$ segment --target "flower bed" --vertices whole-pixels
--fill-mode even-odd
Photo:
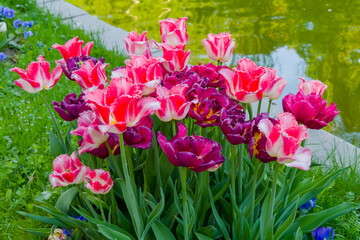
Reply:
[[[185,50],[187,41],[186,18],[160,20],[161,43],[152,42],[152,48],[163,48],[163,58],[151,57],[150,46],[145,34],[130,33],[124,40],[131,59],[125,61],[126,67],[114,68],[109,85],[104,60],[90,57],[93,44],[74,38],[63,44],[54,44],[53,48],[58,49],[63,58],[55,62],[56,66],[51,72],[48,62],[41,56],[25,70],[18,68],[11,69],[21,77],[14,83],[29,93],[40,92],[43,96],[57,133],[50,133],[50,152],[55,158],[53,164],[54,170],[49,178],[53,188],[70,186],[59,198],[55,206],[42,201],[38,206],[53,217],[44,217],[20,213],[26,216],[63,228],[52,231],[49,239],[82,238],[103,239],[245,239],[293,239],[311,235],[317,239],[332,236],[334,230],[320,227],[331,220],[360,207],[355,203],[344,203],[316,213],[306,214],[298,208],[304,204],[306,209],[310,209],[308,201],[321,192],[345,170],[340,170],[318,178],[304,178],[305,173],[311,166],[311,151],[303,147],[308,136],[307,128],[319,129],[327,125],[338,113],[334,104],[328,106],[322,95],[327,87],[319,81],[300,82],[297,95],[290,94],[283,99],[284,112],[275,119],[269,118],[267,113],[260,113],[262,97],[270,99],[269,112],[272,100],[279,97],[286,83],[284,79],[276,76],[276,70],[259,66],[248,59],[240,59],[236,68],[231,69],[220,64],[230,59],[235,43],[229,34],[210,34],[203,42],[210,59],[216,61],[217,65],[211,64],[188,66],[190,50]],[[70,92],[61,103],[53,102],[54,108],[63,120],[71,122],[67,135],[63,137],[43,90],[53,89],[63,71],[70,80],[78,83],[83,93],[79,95]],[[256,116],[253,117],[252,102],[260,101]],[[38,234],[48,236],[48,229],[31,229]],[[81,136],[77,147],[71,135]]]

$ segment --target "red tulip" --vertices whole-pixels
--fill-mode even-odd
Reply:
[[[263,91],[263,95],[264,97],[268,97],[269,99],[274,100],[280,97],[284,88],[287,83],[287,81],[281,77],[276,77],[276,70],[271,68],[265,68],[265,74],[261,76],[260,85],[260,86]]]
[[[317,95],[318,95],[322,96],[327,87],[327,85],[323,84],[321,81],[317,80],[310,80],[308,83],[305,79],[301,78],[299,78],[303,81],[299,83],[298,87],[299,91],[302,90],[306,96],[307,95],[314,93]]]
[[[138,55],[143,55],[147,57],[151,57],[151,53],[149,44],[148,40],[146,36],[146,31],[139,35],[139,34],[133,31],[134,32],[130,32],[128,36],[124,37],[123,40],[125,42],[126,48],[129,54],[129,56]]]
[[[188,39],[186,23],[187,17],[182,17],[184,18],[174,19],[170,18],[163,20],[159,21],[160,25],[160,30],[162,43],[168,44],[169,45],[173,47],[175,47],[179,45],[186,45],[188,41]]]
[[[164,87],[160,86],[156,87],[157,100],[160,102],[161,106],[156,112],[156,116],[157,115],[161,121],[167,122],[173,120],[181,120],[186,117],[189,111],[192,102],[188,102],[185,97],[185,93],[188,87],[187,85],[178,84],[169,90]]]
[[[88,42],[83,48],[82,46],[84,42],[83,40],[78,41],[79,37],[78,36],[72,39],[71,39],[65,43],[65,45],[54,44],[51,48],[57,49],[61,54],[65,63],[67,59],[68,59],[72,57],[74,58],[78,56],[83,56],[81,55],[89,56],[92,46],[93,46],[93,42]]]
[[[108,82],[107,76],[105,70],[105,69],[108,64],[103,64],[99,61],[96,65],[92,60],[88,60],[82,64],[80,69],[78,70],[73,71],[71,77],[73,79],[83,88],[83,92],[92,91],[98,89],[104,89]]]
[[[62,74],[62,66],[56,66],[50,74],[50,64],[45,60],[43,56],[39,56],[37,62],[31,62],[28,66],[26,71],[22,69],[15,67],[10,70],[17,73],[22,77],[14,82],[15,84],[20,87],[27,92],[31,93],[35,93],[40,91],[43,89],[50,89],[54,87],[54,86],[60,78]]]
[[[303,170],[309,170],[311,163],[311,150],[300,147],[300,144],[303,140],[308,138],[308,133],[307,128],[303,125],[298,125],[298,124],[294,116],[290,113],[282,113],[278,115],[278,123],[274,125],[273,122],[268,119],[264,119],[260,121],[258,125],[258,129],[264,134],[267,139],[266,146],[266,150],[268,154],[272,157],[277,157],[278,163],[284,163],[286,166],[299,168]]]
[[[160,108],[160,103],[155,98],[147,97],[141,97],[141,92],[139,86],[133,84],[132,81],[126,78],[120,78],[116,79],[112,79],[109,86],[103,90],[97,90],[86,93],[86,96],[91,108],[104,124],[99,128],[103,132],[122,133],[126,131],[126,127],[132,127],[137,126],[139,122],[147,116]]]
[[[110,173],[102,169],[94,169],[87,174],[85,181],[85,187],[95,194],[106,194],[110,191],[113,186],[113,181],[110,177]]]
[[[235,41],[231,39],[231,35],[228,33],[220,33],[216,35],[215,35],[211,33],[209,34],[208,35],[208,39],[203,39],[202,42],[206,50],[208,57],[214,61],[227,62],[230,58],[235,46]]]
[[[262,67],[258,67],[255,63],[248,59],[240,59],[238,62],[238,69],[234,68],[233,70],[227,69],[222,69],[218,72],[225,78],[226,87],[226,91],[227,95],[235,100],[245,103],[252,103],[257,101],[261,99],[263,95],[263,91],[260,86],[260,80],[266,70]]]
[[[174,48],[169,45],[165,44],[162,44],[161,46],[163,49],[163,53],[164,51],[163,57],[166,61],[163,62],[163,67],[169,72],[181,71],[185,69],[190,59],[190,49],[185,52],[184,51],[184,45],[180,46],[178,46]]]
[[[71,184],[79,184],[84,181],[87,174],[90,170],[87,166],[83,166],[74,151],[71,156],[64,154],[59,156],[53,161],[53,165],[54,171],[49,177],[49,179],[53,188],[57,186],[61,186],[63,187],[67,186]]]

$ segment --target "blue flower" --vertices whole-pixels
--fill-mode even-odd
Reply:
[[[23,34],[25,39],[26,39],[30,36],[33,36],[33,33],[30,31],[24,31],[24,33]]]
[[[14,21],[13,24],[13,25],[16,29],[19,28],[20,25],[22,24],[21,19],[18,19]]]
[[[14,10],[7,7],[3,8],[3,15],[7,18],[13,18],[14,16]]]
[[[330,227],[329,227],[325,229],[325,227],[320,227],[313,231],[312,230],[312,234],[315,239],[316,240],[333,240],[335,231]]]
[[[0,52],[0,61],[6,60],[7,59],[6,55],[2,52]]]
[[[80,217],[73,217],[73,218],[83,221],[87,222],[86,219],[82,216],[78,216]],[[69,237],[71,237],[71,235],[67,229],[63,228],[63,233],[64,233]],[[73,229],[70,229],[71,233],[73,232]]]
[[[305,210],[307,209],[309,211],[316,206],[316,197],[315,197],[311,199],[300,207],[301,209]]]
[[[3,8],[3,6],[0,6],[0,17],[4,16],[3,15],[4,6]]]
[[[34,22],[32,21],[24,21],[22,24],[22,28],[25,30],[30,30],[30,29],[34,24]]]

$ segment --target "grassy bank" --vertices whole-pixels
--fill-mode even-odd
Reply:
[[[19,45],[25,44],[23,50],[19,50],[9,47],[5,49],[8,59],[0,62],[0,189],[0,199],[2,203],[0,207],[0,239],[33,239],[21,230],[18,226],[25,228],[41,227],[41,223],[19,216],[15,211],[24,211],[34,213],[38,210],[33,207],[35,198],[42,200],[55,200],[58,195],[55,190],[53,194],[47,177],[52,170],[52,158],[49,153],[48,140],[49,131],[55,131],[52,127],[52,123],[40,94],[30,94],[15,85],[14,81],[18,79],[18,75],[8,70],[15,66],[25,69],[31,61],[36,61],[37,55],[44,55],[45,59],[51,63],[53,68],[56,60],[61,58],[59,51],[50,48],[55,43],[63,44],[69,39],[77,36],[86,41],[95,41],[91,55],[97,57],[103,57],[112,64],[106,68],[109,70],[122,65],[125,58],[113,51],[106,50],[95,34],[91,36],[62,23],[61,19],[39,9],[34,1],[22,0],[4,0],[1,5],[15,10],[15,19],[34,20],[34,25],[31,29],[34,35],[25,40],[20,40]],[[81,93],[77,84],[68,80],[63,76],[54,88],[45,92],[50,101],[61,101],[65,95],[71,92]],[[63,133],[67,130],[69,124],[59,120]],[[8,30],[14,26],[8,25]]]

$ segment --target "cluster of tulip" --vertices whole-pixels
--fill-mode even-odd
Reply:
[[[148,177],[135,176],[134,162],[131,156],[135,154],[135,161],[139,161],[142,152],[138,149],[154,148],[159,160],[156,140],[171,164],[181,168],[183,209],[182,220],[184,240],[189,238],[192,226],[189,222],[187,196],[187,167],[197,173],[206,171],[213,172],[219,170],[225,161],[219,141],[225,138],[231,145],[231,156],[230,193],[235,199],[232,203],[236,209],[235,185],[236,175],[244,169],[237,170],[239,163],[235,163],[235,145],[247,146],[251,161],[267,163],[277,161],[274,177],[270,203],[273,203],[276,192],[276,183],[280,164],[304,170],[309,170],[311,163],[311,151],[299,145],[309,136],[307,128],[320,129],[327,125],[338,113],[334,104],[327,106],[327,102],[321,97],[327,86],[317,80],[300,82],[298,94],[288,94],[283,100],[283,113],[278,115],[277,120],[269,117],[267,113],[260,113],[261,100],[265,98],[272,100],[279,98],[287,81],[281,77],[277,77],[275,69],[258,66],[249,59],[239,59],[237,67],[232,69],[221,64],[230,59],[236,43],[228,33],[210,34],[202,42],[209,58],[215,61],[217,65],[211,63],[188,66],[190,50],[184,51],[188,40],[186,22],[187,18],[160,20],[161,44],[153,40],[149,42],[144,31],[141,35],[131,31],[124,39],[130,58],[125,61],[126,66],[112,70],[110,84],[105,70],[108,65],[103,58],[90,57],[92,42],[86,44],[77,37],[68,41],[65,45],[54,44],[53,48],[61,52],[62,58],[56,62],[56,66],[50,73],[50,64],[40,55],[37,62],[30,63],[27,70],[12,68],[22,77],[14,83],[29,93],[34,93],[53,88],[63,73],[69,79],[78,83],[83,91],[77,98],[75,93],[70,93],[60,103],[53,101],[53,107],[62,119],[73,123],[72,135],[80,136],[78,151],[73,151],[70,157],[66,154],[58,156],[53,163],[54,171],[50,176],[50,181],[53,187],[74,184],[82,191],[79,184],[85,182],[84,187],[96,194],[106,194],[116,185],[110,176],[125,180],[121,186],[123,196],[129,193],[129,197],[124,197],[138,237],[144,234],[141,222],[135,218],[139,206],[134,207],[126,201],[137,202],[135,186]],[[81,163],[78,157],[85,159],[86,153],[106,161],[107,169],[91,169]],[[163,48],[163,58],[153,57],[150,48]],[[257,115],[253,118],[251,104],[260,100]],[[59,142],[66,148],[58,128]],[[121,167],[114,156],[121,154]],[[157,183],[161,185],[167,184],[158,176]],[[205,137],[212,131],[216,133],[212,138]],[[254,185],[252,196],[254,204],[256,195]],[[155,165],[157,176],[161,167]],[[260,169],[259,164],[254,162],[255,169]],[[166,135],[173,137],[168,142]],[[241,147],[238,154],[244,155]],[[160,121],[170,123],[159,125]],[[87,202],[88,210],[93,208]],[[270,210],[272,218],[274,209]],[[140,163],[136,169],[141,169]],[[253,224],[252,216],[249,221]]]

